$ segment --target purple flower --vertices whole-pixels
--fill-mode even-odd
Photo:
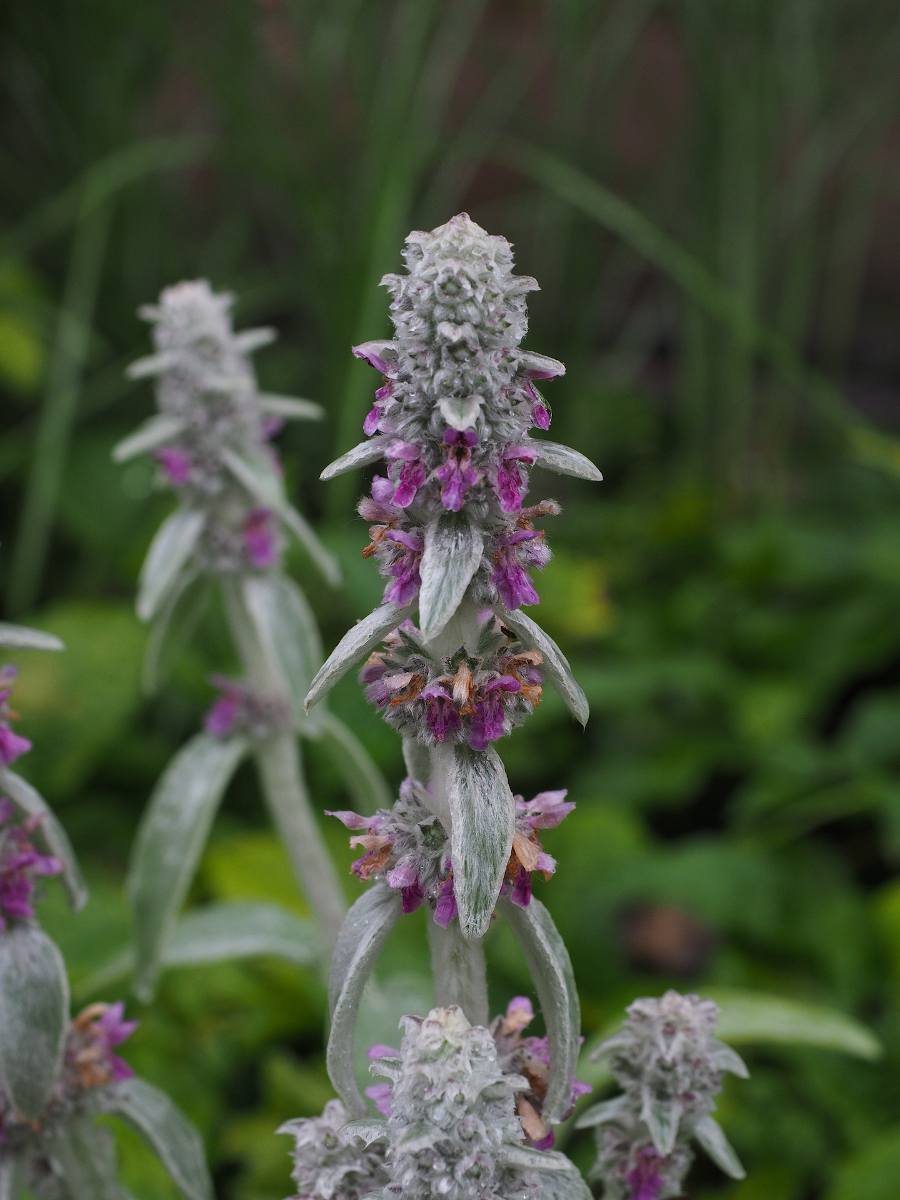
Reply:
[[[392,393],[393,387],[391,379],[394,369],[384,355],[392,346],[392,342],[370,341],[353,347],[352,352],[354,356],[363,360],[386,377],[384,383],[375,393],[376,404],[371,408],[364,419],[363,428],[367,436],[371,436],[378,431],[383,415],[383,410],[378,402],[388,399]]]
[[[393,343],[383,341],[369,341],[352,347],[352,355],[366,362],[381,374],[386,375],[391,371],[387,361],[384,357],[384,353]]]
[[[575,809],[574,802],[565,802],[567,789],[539,793],[527,803],[521,796],[515,796],[518,827],[530,832],[539,829],[555,828]]]
[[[31,748],[32,744],[30,740],[14,732],[10,726],[10,720],[15,719],[17,715],[9,706],[8,701],[12,691],[12,685],[18,673],[17,668],[8,665],[0,668],[0,765],[8,767]]]
[[[378,1112],[388,1118],[391,1114],[392,1087],[390,1083],[384,1082],[368,1086],[365,1090],[365,1095],[373,1101]],[[382,1057],[382,1055],[373,1055],[370,1049],[368,1057]]]
[[[452,876],[448,876],[441,887],[434,910],[433,919],[436,925],[446,929],[457,915],[458,910],[456,901]]]
[[[386,568],[393,581],[387,587],[384,594],[385,601],[393,602],[399,605],[407,605],[417,594],[421,584],[420,567],[424,544],[422,537],[395,529],[389,529],[384,532],[383,539],[393,545]]]
[[[277,560],[278,546],[277,531],[272,511],[265,507],[257,507],[250,511],[243,523],[243,536],[245,552],[250,563],[255,569],[266,569],[274,566]]]
[[[536,460],[537,455],[533,449],[523,446],[509,446],[504,449],[496,474],[495,488],[502,510],[506,512],[519,512],[523,497],[527,489],[528,480],[523,465],[532,465]]]
[[[554,1135],[542,1112],[547,1089],[550,1065],[550,1046],[548,1037],[523,1036],[534,1017],[534,1009],[529,997],[514,997],[510,1002],[504,1015],[494,1019],[491,1029],[504,1071],[522,1076],[528,1081],[528,1089],[517,1096],[517,1111],[529,1144],[535,1149],[550,1150],[554,1143]],[[590,1086],[573,1079],[571,1089],[570,1112],[578,1098],[592,1090]]]
[[[532,401],[531,418],[533,425],[543,431],[549,430],[551,423],[551,411],[539,392],[538,392],[529,381],[526,385],[526,393]]]
[[[515,796],[516,824],[511,853],[505,876],[504,889],[512,903],[524,909],[531,903],[533,873],[540,872],[547,881],[553,876],[557,865],[555,859],[544,851],[537,830],[556,828],[574,808],[574,803],[565,802],[566,790],[542,792],[527,802],[519,795]]]
[[[534,404],[532,411],[532,419],[534,426],[544,431],[549,430],[551,423],[551,415],[549,410],[544,401],[540,400]]]
[[[416,911],[421,905],[425,899],[425,892],[420,882],[417,877],[412,884],[400,888],[402,910],[404,914],[410,914]]]
[[[129,1039],[137,1027],[138,1021],[124,1021],[124,1003],[118,1002],[111,1005],[96,1003],[85,1009],[73,1020],[66,1048],[65,1058],[67,1071],[72,1074],[80,1087],[88,1089],[126,1080],[134,1075],[132,1068],[114,1052],[116,1048]]]
[[[501,675],[491,680],[481,688],[475,701],[469,736],[469,744],[473,750],[485,750],[490,743],[504,736],[506,722],[505,703],[505,693],[515,693],[521,691],[521,684],[519,680],[510,675]]]
[[[363,667],[360,673],[360,680],[364,686],[366,698],[376,707],[381,709],[387,706],[390,700],[390,692],[385,681],[387,670],[386,664],[378,654],[373,654]]]
[[[57,858],[39,853],[30,840],[40,826],[40,817],[31,817],[17,825],[12,823],[16,810],[8,799],[0,797],[0,930],[4,929],[10,921],[27,920],[34,916],[33,899],[36,878],[58,875],[64,868]]]
[[[471,486],[478,482],[480,474],[472,465],[472,449],[478,442],[477,433],[473,430],[462,431],[447,429],[442,437],[447,453],[446,461],[435,472],[435,476],[442,482],[441,501],[444,508],[451,511],[458,511],[462,508],[466,493]]]
[[[205,717],[204,726],[205,730],[210,736],[220,739],[226,739],[234,733],[241,718],[244,705],[245,695],[243,687],[238,683],[221,676],[214,676],[212,681],[220,690],[219,696]]]
[[[540,598],[521,559],[525,558],[531,565],[542,566],[549,559],[549,553],[543,541],[544,532],[532,529],[518,529],[500,539],[493,557],[494,565],[491,578],[506,608],[511,609],[539,603]]]
[[[426,477],[425,467],[421,460],[421,448],[413,443],[396,440],[389,444],[384,454],[390,465],[389,472],[395,487],[389,501],[400,508],[407,508],[414,500],[418,490],[425,483]],[[377,499],[381,499],[381,495],[375,495],[375,486],[373,480],[373,495]]]
[[[460,728],[461,718],[454,705],[453,695],[441,683],[434,683],[421,691],[418,698],[425,703],[425,718],[428,729],[436,742],[443,743]]]
[[[351,870],[359,878],[365,880],[384,871],[391,857],[395,840],[385,822],[385,814],[380,812],[370,817],[365,817],[348,810],[326,811],[326,815],[333,816],[342,822],[348,829],[365,831],[350,839],[351,847],[362,847],[366,853],[352,863]]]
[[[651,1145],[638,1150],[636,1166],[626,1175],[626,1181],[631,1189],[630,1200],[659,1200],[665,1182],[659,1171],[659,1167],[663,1161]]]
[[[183,449],[176,447],[168,447],[157,450],[155,456],[169,482],[172,486],[179,487],[183,486],[189,482],[193,466],[190,455]]]

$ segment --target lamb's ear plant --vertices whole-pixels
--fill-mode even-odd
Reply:
[[[129,879],[135,917],[138,993],[149,996],[176,930],[176,922],[221,799],[242,759],[253,756],[270,815],[288,851],[298,882],[318,920],[318,940],[327,947],[336,936],[346,909],[343,892],[314,817],[305,781],[297,735],[325,741],[359,802],[374,808],[385,793],[382,778],[351,731],[329,712],[309,719],[301,703],[322,650],[315,619],[302,592],[282,569],[284,541],[293,536],[331,585],[340,581],[337,565],[304,518],[287,500],[280,465],[271,441],[286,418],[319,419],[322,409],[309,401],[259,391],[250,355],[275,336],[269,329],[232,330],[230,295],[214,293],[205,281],[180,283],[163,291],[157,304],[140,311],[152,323],[155,352],[130,368],[132,378],[155,377],[158,413],[115,449],[118,461],[151,453],[179,502],[153,539],[140,576],[137,611],[151,626],[146,665],[147,685],[155,686],[166,656],[193,632],[200,610],[212,591],[220,596],[244,678],[216,680],[221,692],[200,734],[182,748],[163,775],[148,806],[137,839]],[[284,919],[274,912],[263,916],[260,932]],[[235,915],[227,909],[219,921],[226,933]],[[297,927],[295,941],[310,938]]]
[[[537,282],[514,275],[511,247],[461,214],[432,232],[413,232],[405,245],[406,274],[385,276],[396,337],[355,347],[355,352],[384,376],[364,425],[368,440],[325,469],[324,478],[366,463],[384,461],[359,509],[372,527],[364,554],[374,557],[387,580],[382,606],[347,633],[312,682],[306,704],[314,706],[337,679],[366,657],[361,679],[371,702],[403,739],[407,775],[394,806],[371,815],[336,812],[363,851],[352,871],[374,885],[351,907],[335,949],[331,974],[328,1066],[339,1097],[318,1120],[293,1122],[298,1200],[320,1197],[576,1200],[591,1193],[569,1160],[552,1150],[554,1126],[570,1115],[586,1087],[575,1079],[581,1036],[579,1005],[569,955],[546,907],[531,894],[534,874],[550,879],[556,865],[539,839],[573,811],[563,789],[527,799],[513,793],[495,744],[529,717],[549,679],[582,726],[588,719],[587,701],[562,650],[523,609],[540,601],[532,575],[551,557],[540,522],[560,512],[555,500],[526,504],[530,469],[536,465],[591,481],[601,474],[580,452],[534,435],[550,428],[550,409],[535,384],[564,374],[561,362],[520,349],[527,325],[525,299]],[[382,945],[401,914],[427,905],[436,1008],[424,1021],[407,1017],[401,1050],[373,1047],[374,1070],[388,1080],[365,1091],[383,1116],[372,1116],[355,1076],[353,1043],[363,992]],[[641,1105],[621,1134],[634,1157],[655,1143],[657,1120],[666,1123],[665,1154],[681,1157],[645,1187],[628,1162],[603,1175],[609,1197],[662,1200],[685,1161],[685,1140],[711,1134],[712,1074],[694,1106],[653,1078],[640,1093]],[[491,1022],[483,941],[496,916],[509,924],[528,964],[546,1028],[546,1038],[525,1035],[535,1012],[528,997],[516,998]],[[648,1052],[635,1045],[630,1069],[638,1073]]]
[[[138,1129],[159,1157],[186,1200],[211,1200],[212,1190],[199,1137],[166,1095],[134,1074],[116,1050],[135,1030],[135,1022],[125,1020],[123,1005],[94,1003],[70,1020],[68,979],[62,954],[37,921],[35,905],[41,880],[61,876],[74,909],[84,905],[86,892],[69,840],[39,793],[10,767],[32,747],[13,727],[9,699],[16,671],[8,666],[0,669],[0,1200],[88,1200],[128,1200],[119,1178],[113,1132],[96,1118],[113,1114]],[[58,649],[62,646],[53,636],[2,624],[0,647]]]
[[[368,698],[402,737],[408,775],[395,805],[373,815],[336,812],[364,851],[353,871],[374,885],[350,910],[335,949],[331,974],[328,1066],[345,1114],[355,1119],[343,1134],[370,1162],[369,1142],[384,1139],[384,1181],[365,1181],[380,1197],[445,1195],[453,1200],[482,1200],[509,1195],[558,1197],[589,1194],[567,1160],[549,1152],[553,1126],[570,1112],[579,1091],[574,1075],[581,1037],[579,1007],[569,956],[546,908],[531,895],[534,872],[550,877],[556,865],[540,843],[540,831],[557,825],[573,808],[560,790],[526,800],[513,794],[495,744],[532,714],[548,677],[582,725],[588,717],[587,701],[559,647],[521,608],[539,602],[532,574],[551,557],[540,522],[560,511],[552,499],[526,506],[530,468],[536,464],[586,479],[600,479],[600,472],[579,452],[531,435],[550,426],[550,410],[535,384],[563,374],[561,362],[519,348],[527,326],[525,298],[537,282],[514,275],[511,247],[461,214],[433,232],[410,234],[405,251],[407,274],[386,276],[396,337],[359,346],[353,352],[384,376],[363,428],[369,439],[324,470],[323,479],[367,463],[384,462],[359,510],[371,526],[364,555],[374,557],[387,581],[382,605],[347,633],[314,679],[306,703],[313,707],[342,675],[365,658],[362,679]],[[365,984],[394,922],[424,904],[428,907],[434,990],[438,1008],[424,1023],[407,1018],[402,1052],[376,1064],[392,1083],[372,1093],[389,1117],[382,1127],[370,1117],[354,1071],[354,1033]],[[522,997],[491,1024],[483,941],[496,914],[509,923],[530,967],[548,1038],[522,1038],[533,1011]],[[301,1196],[332,1194],[301,1179]],[[298,1172],[309,1133],[299,1126]]]

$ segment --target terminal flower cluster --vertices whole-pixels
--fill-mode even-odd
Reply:
[[[532,1195],[528,1181],[517,1168],[505,1165],[503,1149],[523,1144],[524,1136],[515,1111],[515,1095],[527,1085],[522,1077],[504,1074],[490,1030],[470,1024],[459,1008],[434,1009],[425,1019],[406,1017],[402,1021],[403,1037],[400,1057],[377,1059],[372,1068],[392,1083],[391,1112],[387,1122],[387,1165],[391,1183],[380,1194],[384,1200],[430,1200],[437,1195],[452,1200],[503,1200],[512,1195]]]
[[[131,373],[158,375],[157,398],[160,415],[168,420],[174,436],[153,451],[165,481],[181,495],[183,503],[204,509],[208,523],[201,545],[212,569],[267,568],[278,564],[282,540],[272,510],[253,503],[227,467],[230,453],[263,459],[271,469],[278,469],[278,459],[269,442],[283,423],[263,410],[250,357],[251,351],[273,340],[269,330],[252,330],[245,334],[235,334],[231,320],[232,295],[213,292],[206,280],[182,282],[162,291],[158,304],[141,308],[141,315],[153,323],[154,357],[137,362]]]
[[[41,853],[34,845],[32,839],[41,824],[39,817],[30,817],[19,823],[15,822],[16,810],[9,799],[0,796],[0,932],[11,922],[28,920],[34,917],[33,899],[37,878],[58,875],[62,872],[62,863],[55,857]]]
[[[594,1175],[602,1181],[606,1200],[663,1200],[682,1195],[684,1179],[693,1161],[692,1141],[697,1141],[723,1170],[739,1179],[743,1169],[712,1115],[725,1071],[746,1077],[746,1067],[734,1051],[715,1037],[719,1008],[711,1001],[670,991],[659,999],[647,998],[633,1002],[623,1028],[599,1048],[623,1094],[588,1111],[579,1123],[597,1126],[598,1159]]]
[[[524,1032],[534,1019],[534,1009],[529,997],[515,997],[510,1002],[504,1015],[496,1017],[490,1026],[500,1065],[505,1075],[519,1077],[527,1083],[527,1087],[516,1093],[516,1112],[528,1144],[539,1150],[550,1150],[554,1143],[554,1134],[542,1115],[543,1102],[547,1092],[550,1058],[549,1040],[545,1037],[524,1036]],[[393,1086],[390,1082],[373,1085],[365,1093],[375,1104],[381,1114],[387,1117],[391,1115]],[[368,1050],[370,1060],[400,1058],[400,1052],[390,1047],[377,1045]],[[578,1099],[592,1090],[590,1085],[572,1080],[571,1102],[573,1109]]]
[[[358,878],[368,881],[384,880],[389,887],[400,892],[403,911],[409,914],[428,902],[436,924],[446,929],[458,915],[453,879],[449,837],[440,820],[428,807],[428,789],[420,783],[408,777],[401,786],[400,796],[392,809],[383,809],[368,817],[351,811],[329,812],[354,833],[349,845],[364,851],[350,868]],[[516,830],[500,895],[508,895],[512,903],[524,909],[532,899],[532,875],[538,871],[548,881],[556,870],[556,862],[541,846],[538,830],[556,827],[575,808],[574,804],[564,802],[566,791],[541,793],[528,802],[516,795]]]
[[[371,655],[361,674],[367,696],[389,724],[403,734],[428,745],[447,742],[467,742],[472,749],[483,750],[526,719],[542,699],[541,652],[524,646],[495,619],[489,617],[474,655],[462,647],[447,658],[439,658],[427,649],[418,630],[408,622],[386,638],[384,649]]]
[[[389,582],[386,598],[415,594],[422,528],[440,512],[471,512],[484,530],[495,581],[511,574],[519,582],[503,602],[537,603],[537,595],[526,574],[526,565],[543,566],[550,554],[529,521],[535,513],[523,509],[530,469],[538,459],[538,448],[527,439],[531,428],[549,429],[551,412],[534,384],[565,373],[559,361],[519,349],[527,329],[526,295],[539,287],[533,278],[514,275],[511,245],[503,238],[489,234],[462,213],[432,232],[412,232],[403,253],[407,274],[386,275],[382,282],[390,293],[395,338],[356,345],[354,353],[384,376],[364,424],[364,432],[377,443],[384,465],[360,511],[377,528],[373,536],[385,573],[404,582]]]

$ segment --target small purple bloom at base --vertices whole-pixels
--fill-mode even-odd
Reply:
[[[495,487],[501,508],[504,512],[519,512],[523,497],[527,489],[528,479],[522,465],[532,465],[536,460],[536,452],[528,447],[520,446],[508,446],[504,452],[496,476]]]
[[[239,717],[242,703],[240,693],[235,685],[226,685],[222,693],[207,714],[204,723],[204,729],[210,736],[220,739],[228,738],[234,731]]]
[[[425,894],[418,880],[414,884],[400,889],[401,893],[401,904],[403,913],[408,915],[416,911],[421,905],[425,898]]]
[[[185,451],[176,447],[158,449],[155,456],[169,483],[175,487],[181,487],[189,482],[193,464],[189,454]]]
[[[278,541],[274,518],[270,509],[263,507],[252,509],[243,523],[243,534],[244,546],[248,561],[256,569],[266,569],[275,565],[278,555]]]
[[[492,742],[504,736],[506,719],[504,693],[509,692],[515,693],[521,691],[521,684],[511,676],[503,675],[491,681],[482,690],[479,698],[475,704],[475,711],[471,721],[469,737],[469,744],[472,749],[482,751]]]
[[[365,1090],[365,1095],[372,1100],[376,1108],[380,1114],[386,1117],[390,1117],[392,1109],[391,1101],[392,1099],[392,1089],[390,1083],[381,1083],[369,1086]]]
[[[518,535],[510,535],[499,548],[494,559],[494,567],[491,578],[505,607],[512,609],[525,605],[539,604],[540,598],[527,572],[517,558],[516,548],[524,539]],[[540,536],[533,531],[521,531],[532,538]]]
[[[5,723],[0,722],[0,762],[4,767],[9,766],[33,747],[30,740],[17,734]]]
[[[547,406],[542,401],[538,401],[533,405],[532,412],[532,424],[543,431],[549,430],[551,423],[551,415]]]
[[[435,924],[444,929],[448,928],[456,916],[458,911],[452,878],[448,878],[442,886],[434,909],[433,918]]]
[[[8,799],[0,797],[0,931],[11,921],[28,920],[34,917],[33,898],[37,878],[59,875],[62,871],[62,863],[54,857],[37,852],[30,838],[40,826],[40,818],[30,817],[18,825],[12,824],[16,811]]]
[[[443,439],[447,455],[445,462],[435,470],[435,477],[442,482],[441,499],[442,506],[449,511],[461,511],[467,491],[480,479],[480,473],[471,464],[471,448],[478,443],[478,437],[474,430],[461,431],[455,430],[446,430]]]
[[[516,906],[524,909],[528,907],[532,898],[532,878],[531,873],[523,867],[520,867],[513,882],[509,895],[510,901]]]
[[[664,1185],[664,1181],[658,1169],[662,1160],[652,1147],[644,1147],[639,1151],[637,1165],[626,1175],[626,1181],[632,1189],[630,1200],[658,1200]]]

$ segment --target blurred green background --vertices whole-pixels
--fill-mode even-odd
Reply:
[[[48,888],[45,919],[64,947],[77,985],[128,937],[121,886],[133,831],[153,782],[209,704],[208,672],[231,665],[215,621],[155,700],[141,699],[138,676],[145,635],[131,612],[136,573],[153,531],[171,505],[147,464],[113,467],[110,447],[152,409],[150,388],[124,384],[123,367],[147,348],[135,309],[177,278],[202,276],[239,294],[238,321],[276,325],[281,338],[257,360],[266,387],[320,400],[329,419],[282,436],[291,492],[341,558],[349,586],[332,595],[299,556],[290,565],[312,599],[329,646],[380,594],[353,508],[360,477],[319,485],[318,470],[358,438],[374,376],[349,356],[350,343],[387,333],[382,273],[396,268],[405,231],[438,224],[460,209],[515,242],[520,270],[538,277],[528,346],[566,360],[569,374],[547,388],[557,439],[580,448],[605,470],[601,488],[535,473],[535,494],[556,494],[566,508],[551,534],[557,556],[540,581],[542,621],[569,653],[593,705],[586,736],[572,726],[554,695],[503,749],[515,791],[568,785],[578,813],[545,840],[561,869],[543,892],[572,950],[589,1035],[601,1030],[636,992],[723,986],[764,990],[844,1010],[871,1025],[887,1048],[877,1064],[822,1050],[747,1048],[753,1079],[727,1090],[721,1116],[752,1174],[739,1186],[699,1168],[692,1196],[736,1200],[896,1200],[900,1175],[900,554],[898,134],[900,25],[896,4],[847,0],[452,0],[53,0],[10,0],[0,17],[4,130],[0,251],[0,555],[3,610],[64,636],[66,656],[30,656],[16,698],[36,750],[24,764],[67,823],[93,883],[93,903],[75,920]],[[132,1062],[173,1094],[205,1131],[222,1200],[272,1200],[290,1190],[281,1120],[317,1110],[330,1093],[322,1066],[323,995],[316,980],[280,962],[171,973],[133,1042]],[[227,798],[195,898],[269,898],[302,910],[247,771]],[[395,784],[402,774],[397,742],[345,680],[334,701]],[[512,948],[494,936],[496,1006],[528,985]],[[389,953],[398,970],[422,971],[425,933],[413,918]],[[139,1200],[172,1195],[132,1142],[127,1167]],[[333,768],[313,752],[309,769],[322,808],[347,805]],[[350,864],[340,828],[328,831],[336,854]]]

